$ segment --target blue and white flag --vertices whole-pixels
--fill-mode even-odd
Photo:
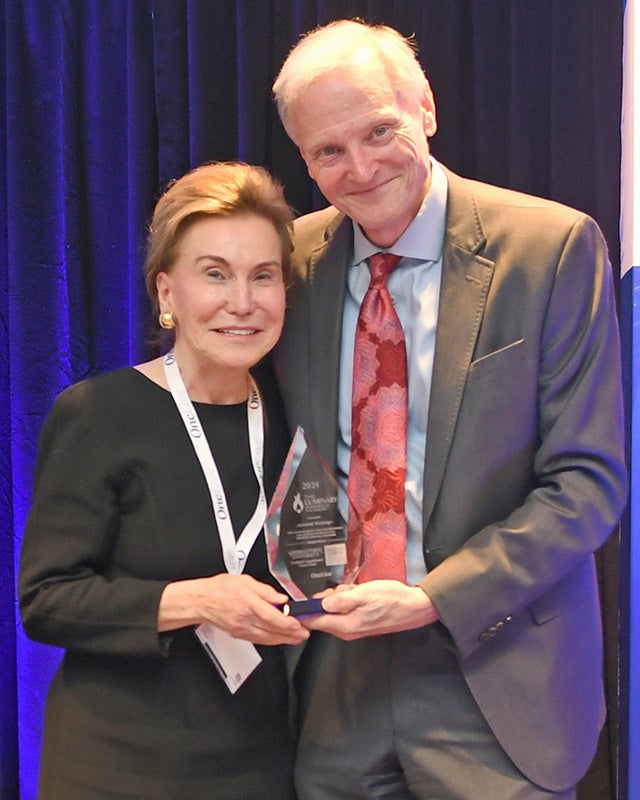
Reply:
[[[635,89],[640,86],[640,62],[635,53],[635,44],[639,38],[640,19],[635,14],[635,0],[626,0],[624,11],[623,76],[622,112],[621,117],[622,147],[621,174],[621,213],[620,226],[621,248],[621,274],[624,275],[631,267],[640,265],[640,118],[640,106],[634,102]]]
[[[628,708],[628,715],[622,714],[622,719],[627,725],[627,731],[621,730],[621,783],[619,796],[627,800],[640,800],[640,664],[640,507],[640,464],[636,464],[636,453],[640,454],[640,340],[638,336],[640,309],[637,299],[640,288],[640,104],[636,103],[636,91],[640,90],[640,51],[636,54],[636,45],[640,40],[640,20],[635,8],[635,0],[627,0],[624,4],[623,69],[623,88],[621,118],[621,206],[620,229],[621,251],[621,281],[622,303],[622,329],[623,349],[631,366],[625,393],[629,399],[628,405],[630,438],[631,492],[628,520],[629,597],[621,601],[629,604],[625,615],[629,630],[621,630],[621,636],[628,641],[628,662],[622,687],[621,705]]]

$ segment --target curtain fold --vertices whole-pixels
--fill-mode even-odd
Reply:
[[[414,34],[437,101],[439,129],[431,144],[434,155],[462,174],[567,202],[593,215],[602,226],[617,271],[618,247],[622,9],[618,0],[421,0],[263,0],[0,0],[0,90],[4,113],[0,114],[0,433],[0,795],[3,800],[35,800],[38,756],[46,688],[61,654],[26,640],[20,626],[15,589],[21,537],[29,507],[38,433],[57,393],[74,381],[148,357],[150,324],[141,271],[146,227],[157,195],[171,180],[204,161],[238,159],[265,165],[284,183],[290,201],[301,214],[323,204],[298,153],[281,128],[269,89],[287,52],[304,31],[337,18],[355,16],[392,25],[406,35]],[[589,778],[581,790],[583,799],[610,798],[616,735],[614,724],[606,733],[598,776]],[[615,592],[606,589],[611,717],[615,722]],[[615,578],[615,557],[609,549],[601,579],[607,588]]]

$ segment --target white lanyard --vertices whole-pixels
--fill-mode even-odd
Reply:
[[[230,574],[240,574],[244,569],[248,555],[262,528],[266,516],[267,506],[263,482],[263,459],[264,437],[262,403],[253,378],[248,401],[248,426],[251,457],[254,471],[259,487],[259,495],[255,511],[236,542],[224,491],[217,467],[196,411],[185,388],[173,351],[169,351],[163,359],[164,372],[172,395],[198,458],[209,489],[213,509],[216,520],[226,568]]]

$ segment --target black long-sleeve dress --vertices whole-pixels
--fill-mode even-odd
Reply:
[[[140,800],[250,800],[288,800],[294,797],[291,778],[293,748],[287,724],[287,690],[282,647],[261,647],[262,664],[232,696],[190,628],[160,635],[157,630],[158,603],[168,582],[212,575],[225,570],[205,479],[170,393],[129,367],[75,385],[59,397],[41,433],[33,504],[24,536],[20,576],[20,602],[26,633],[34,639],[65,648],[65,656],[50,688],[47,704],[39,795],[42,800],[99,800],[129,798]],[[258,489],[250,461],[246,403],[226,406],[195,404],[219,468],[236,532],[241,530],[254,511]],[[261,387],[265,403],[265,488],[269,499],[286,455],[288,437],[276,403]],[[271,583],[262,536],[257,539],[244,572]]]

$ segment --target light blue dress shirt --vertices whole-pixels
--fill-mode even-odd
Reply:
[[[408,428],[406,493],[407,533],[407,582],[414,586],[426,573],[422,547],[422,510],[426,432],[435,343],[442,265],[442,257],[447,201],[447,178],[437,162],[431,158],[432,176],[430,189],[418,213],[408,228],[388,251],[401,256],[401,260],[389,278],[388,287],[405,334],[408,368]],[[368,240],[358,225],[354,223],[354,256],[348,270],[342,333],[339,390],[339,432],[337,454],[338,476],[345,488],[349,469],[351,443],[352,385],[355,330],[360,306],[369,285],[370,275],[366,259],[381,249]]]

